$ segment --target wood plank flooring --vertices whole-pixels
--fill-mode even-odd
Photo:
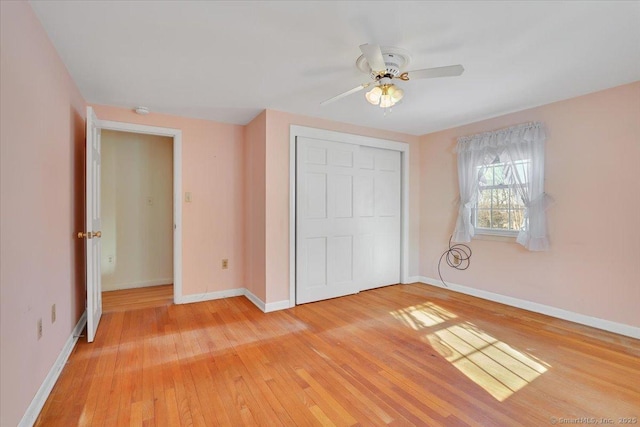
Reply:
[[[120,290],[103,292],[102,297],[103,313],[115,311],[125,311],[146,308],[159,307],[173,304],[173,285],[168,285],[164,285]]]
[[[324,426],[426,425],[431,426],[542,426],[582,417],[609,418],[617,425],[622,417],[640,417],[640,341],[421,284],[393,286],[265,314],[243,297],[180,305],[172,305],[104,313],[94,344],[79,341],[35,424],[41,426],[211,426],[215,425]]]

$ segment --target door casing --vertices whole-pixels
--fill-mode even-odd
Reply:
[[[183,296],[182,289],[182,131],[178,129],[160,127],[121,122],[103,120],[99,120],[99,128],[101,129],[134,133],[173,137],[173,216],[174,220],[173,251],[173,267],[174,283],[173,285],[174,303],[178,304],[182,303]]]

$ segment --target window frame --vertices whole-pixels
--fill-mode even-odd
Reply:
[[[493,197],[491,197],[491,206],[489,209],[485,208],[479,208],[479,200],[476,201],[471,211],[471,221],[477,235],[509,237],[516,238],[522,229],[522,227],[515,229],[488,228],[478,226],[478,211],[488,211],[490,220],[493,216],[494,209],[493,206]],[[493,183],[490,185],[481,185],[480,181],[482,174],[480,172],[483,168],[492,168],[494,169],[499,166],[505,167],[508,163],[497,158],[494,162],[477,166],[478,186],[478,195],[483,190],[492,190],[493,196],[493,190],[502,189],[509,189],[510,193],[513,192],[517,195],[516,187],[520,187],[527,184],[520,184],[516,182],[509,184],[504,183],[500,184],[495,184],[495,171],[492,175]],[[511,200],[511,194],[509,200],[509,205],[507,210],[509,217],[509,223],[512,222],[511,217],[513,211],[519,209],[512,209]],[[513,164],[530,164],[530,159],[516,160]],[[504,211],[504,209],[496,209],[496,210]]]

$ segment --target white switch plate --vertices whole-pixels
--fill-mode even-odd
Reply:
[[[185,202],[192,202],[192,196],[191,192],[186,192],[185,195]]]

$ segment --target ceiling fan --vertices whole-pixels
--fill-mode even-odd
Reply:
[[[408,65],[411,59],[410,54],[403,49],[392,47],[384,47],[374,44],[364,44],[360,46],[362,54],[356,61],[357,68],[371,77],[372,81],[364,83],[354,88],[321,102],[321,105],[325,105],[350,95],[368,87],[373,86],[371,90],[365,94],[366,100],[373,105],[386,109],[391,107],[401,100],[404,95],[404,91],[392,83],[394,79],[405,81],[417,79],[459,76],[465,71],[462,65],[454,65],[432,68],[410,71],[403,71]]]

